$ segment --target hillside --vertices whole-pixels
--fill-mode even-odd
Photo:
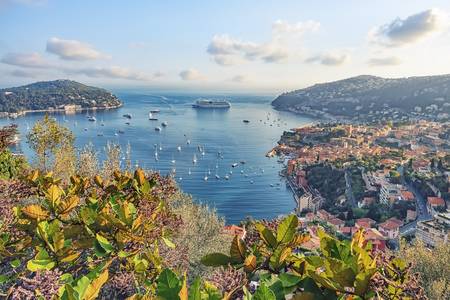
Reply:
[[[399,78],[391,79],[365,75],[332,82],[314,85],[310,87],[282,94],[271,103],[276,109],[308,114],[321,117],[356,120],[361,121],[371,121],[383,119],[402,120],[412,118],[447,119],[450,112],[450,75]]]
[[[113,108],[121,105],[121,101],[114,95],[110,92],[104,89],[89,86],[70,80],[56,80],[54,81],[38,82],[23,86],[3,89],[0,89],[0,112],[13,113],[20,113],[24,111],[39,110],[64,109],[64,105],[76,105],[83,109],[92,108]]]

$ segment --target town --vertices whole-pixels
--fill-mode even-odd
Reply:
[[[364,228],[366,237],[378,249],[397,248],[401,237],[408,239],[415,237],[431,247],[438,243],[447,243],[450,229],[450,213],[447,209],[450,203],[450,123],[439,123],[422,120],[414,123],[375,125],[323,124],[296,128],[283,133],[278,145],[267,156],[278,155],[288,162],[282,174],[293,191],[297,204],[297,212],[302,222],[314,236],[315,225],[319,224],[335,234],[350,238],[359,228]]]

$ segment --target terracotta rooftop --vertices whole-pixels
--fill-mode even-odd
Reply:
[[[442,198],[438,197],[428,197],[427,200],[428,204],[432,206],[445,206],[445,202]]]

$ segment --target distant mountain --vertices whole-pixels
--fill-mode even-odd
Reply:
[[[429,118],[447,119],[450,112],[450,75],[431,76],[400,78],[391,79],[367,75],[363,75],[327,83],[317,84],[310,87],[282,94],[271,103],[277,110],[287,110],[299,113],[304,113],[320,117],[338,118],[362,121],[372,121],[382,119],[388,119]]]
[[[70,80],[56,80],[54,81],[38,82],[23,86],[3,89],[0,89],[0,112],[13,113],[20,113],[24,111],[64,109],[68,105],[76,105],[77,109],[83,109],[96,108],[101,109],[119,107],[122,103],[118,98],[110,92],[104,89],[89,86]]]

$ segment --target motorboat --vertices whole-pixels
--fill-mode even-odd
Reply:
[[[160,124],[164,127],[167,127],[168,126],[168,122],[166,121],[165,121]]]
[[[161,127],[155,127],[155,131],[161,131],[162,130]]]
[[[130,119],[132,118],[132,115],[127,113],[128,114],[123,114],[123,117]]]

